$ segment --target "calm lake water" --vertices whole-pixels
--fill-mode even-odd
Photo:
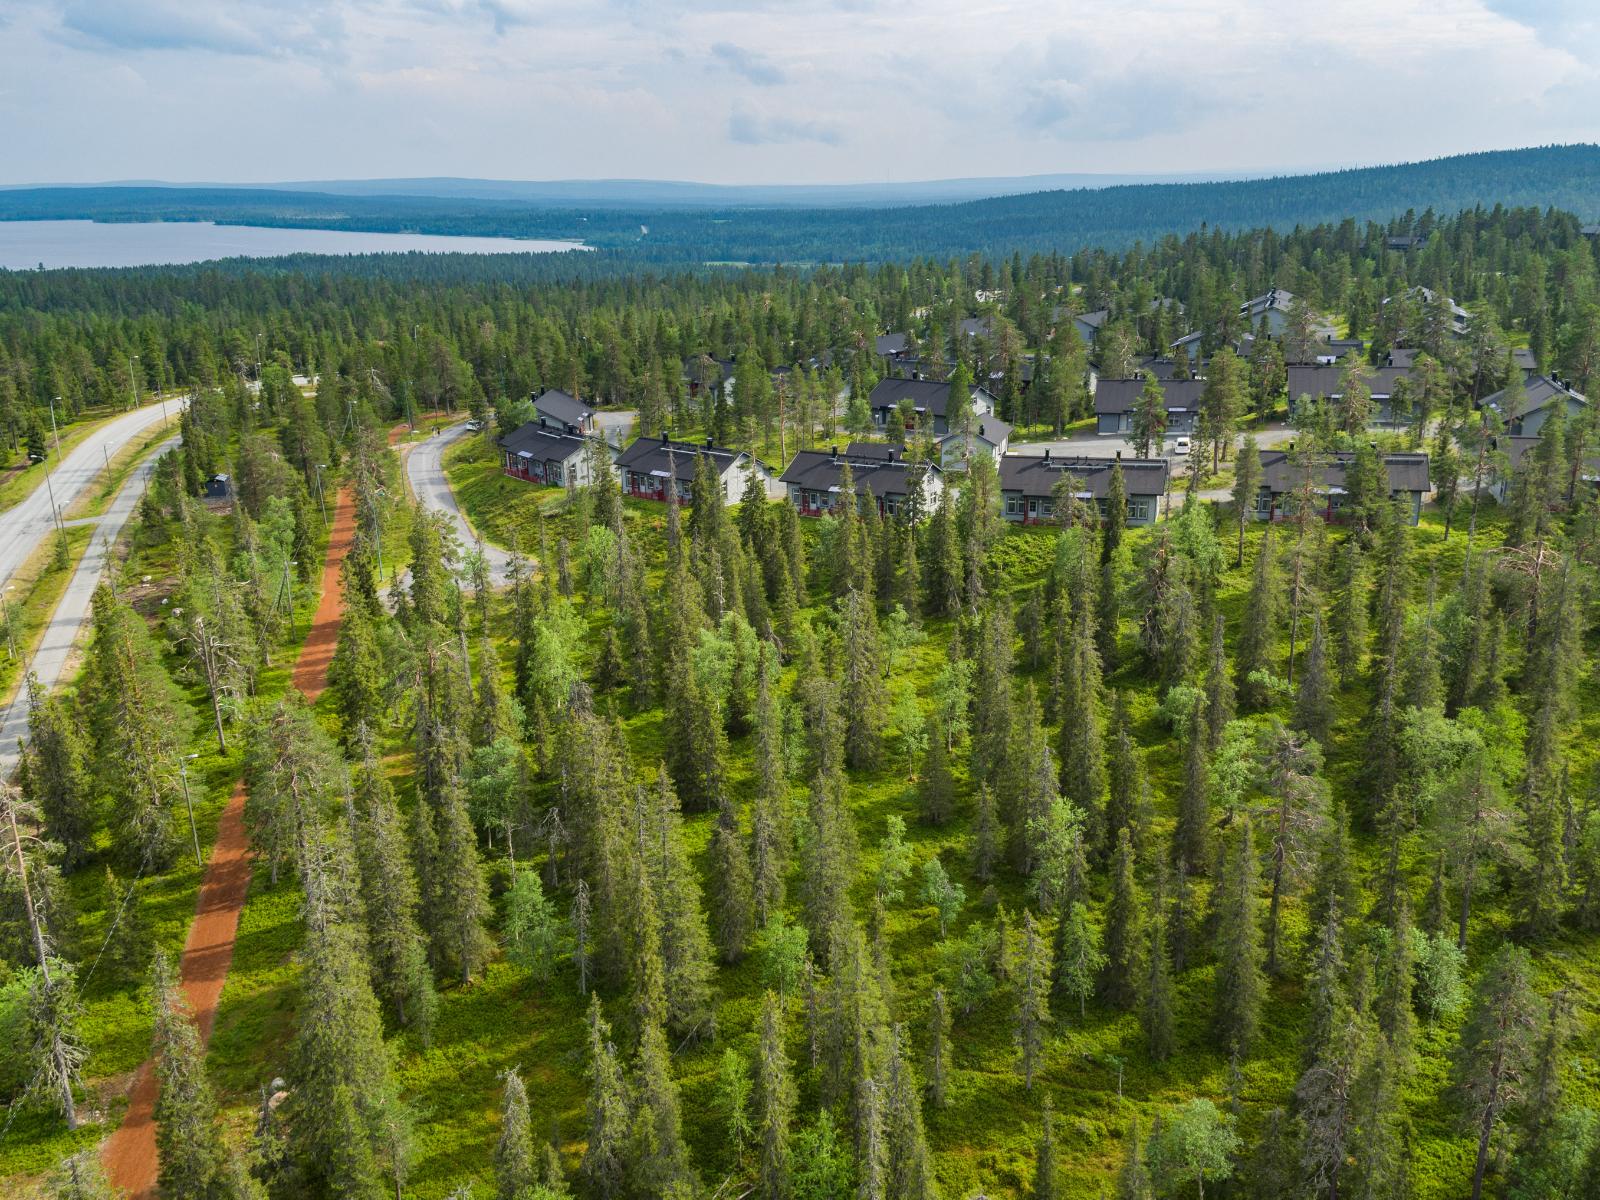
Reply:
[[[74,267],[121,267],[188,263],[234,257],[272,257],[300,253],[343,255],[394,252],[463,253],[527,253],[587,249],[581,243],[507,238],[359,232],[222,225],[198,222],[98,223],[85,220],[42,220],[34,221],[0,221],[0,268],[14,270]]]

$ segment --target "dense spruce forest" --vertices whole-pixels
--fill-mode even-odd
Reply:
[[[205,220],[239,224],[393,232],[575,239],[606,251],[626,251],[629,263],[834,263],[987,254],[1072,252],[1090,246],[1120,249],[1203,228],[1239,231],[1270,226],[1281,233],[1329,221],[1390,221],[1410,212],[1452,213],[1478,206],[1534,206],[1572,211],[1589,222],[1600,218],[1600,145],[1578,144],[1470,154],[1413,163],[1239,181],[1146,184],[1045,191],[952,203],[850,208],[659,203],[651,205],[573,204],[415,195],[378,196],[224,188],[91,187],[0,190],[0,219]]]
[[[1574,214],[1540,207],[1163,238],[1147,247],[821,268],[657,273],[603,261],[397,258],[0,275],[0,422],[14,462],[43,442],[50,401],[78,416],[156,388],[189,393],[181,446],[162,457],[124,559],[98,594],[80,677],[34,705],[18,787],[0,792],[0,1031],[0,1172],[20,1196],[106,1197],[98,1159],[140,1063],[154,1056],[160,1195],[176,1198],[928,1197],[1571,1198],[1600,1195],[1600,828],[1594,623],[1600,528],[1594,408],[1556,412],[1513,470],[1502,434],[1524,380],[1513,350],[1592,395],[1600,378],[1600,251]],[[521,426],[544,386],[735,446],[795,448],[870,429],[864,398],[885,370],[876,335],[906,332],[935,378],[991,380],[1007,420],[1055,434],[1090,415],[1090,370],[1116,377],[1193,329],[1209,366],[1199,471],[1159,524],[1135,530],[1063,487],[1050,524],[1008,526],[992,461],[975,456],[937,494],[885,518],[847,479],[832,515],[812,520],[754,490],[727,506],[706,455],[683,507],[624,498],[610,469],[585,489],[541,488],[502,476],[493,437]],[[1289,396],[1282,364],[1313,317],[1362,340],[1370,361],[1412,348],[1428,363],[1414,426],[1381,437],[1428,450],[1434,494],[1416,526],[1382,486],[1356,388],[1329,406]],[[189,839],[206,846],[241,782],[252,877],[209,1044],[189,1019],[175,967],[201,880]],[[407,496],[397,446],[471,412],[486,425],[444,457],[474,528],[510,554],[507,576]],[[1262,468],[1255,434],[1288,419],[1305,466],[1356,456],[1339,522],[1324,522],[1307,483],[1271,524],[1248,519]],[[344,604],[325,692],[307,700],[289,670],[337,555]],[[1276,286],[1298,302],[1281,338],[1241,317],[1240,302]],[[1092,348],[1068,317],[1108,309]]]

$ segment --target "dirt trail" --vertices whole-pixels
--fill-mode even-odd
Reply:
[[[221,814],[216,839],[197,900],[196,917],[189,930],[180,963],[180,978],[185,997],[193,1010],[203,1044],[209,1043],[221,994],[234,953],[236,933],[251,874],[250,855],[244,821],[245,788],[241,780]],[[320,603],[292,673],[293,684],[314,702],[324,689],[336,641],[342,605],[340,568],[353,538],[355,515],[352,492],[344,488],[337,498],[323,574]],[[111,1184],[133,1200],[154,1200],[158,1167],[153,1113],[158,1091],[152,1060],[146,1060],[135,1074],[124,1120],[103,1145],[103,1161]]]

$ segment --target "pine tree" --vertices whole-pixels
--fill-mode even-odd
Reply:
[[[1257,1033],[1264,986],[1261,970],[1261,942],[1257,911],[1257,868],[1252,827],[1248,817],[1241,818],[1219,887],[1218,920],[1218,963],[1215,982],[1214,1026],[1220,1042],[1247,1055]]]
[[[795,1088],[790,1074],[791,1064],[784,1049],[784,1021],[781,1003],[775,994],[768,990],[762,1003],[756,1076],[756,1104],[760,1143],[760,1161],[757,1175],[762,1195],[768,1200],[784,1200],[791,1195],[790,1128],[796,1105]]]
[[[203,1046],[166,956],[157,954],[153,971],[153,1001],[155,1010],[154,1053],[160,1088],[154,1112],[161,1195],[179,1200],[201,1200],[238,1195],[230,1185],[230,1159],[222,1143],[215,1097],[205,1071]]]
[[[1507,1113],[1523,1100],[1533,1033],[1537,1023],[1537,1009],[1529,978],[1530,965],[1525,951],[1511,945],[1502,946],[1479,979],[1455,1056],[1453,1074],[1461,1096],[1464,1124],[1478,1139],[1472,1189],[1472,1200],[1481,1200],[1493,1137]]]
[[[1058,1168],[1056,1160],[1053,1107],[1047,1091],[1042,1101],[1041,1129],[1036,1148],[1034,1178],[1032,1194],[1034,1200],[1055,1200],[1059,1193],[1057,1186]]]
[[[1103,1002],[1117,1009],[1130,1010],[1138,1004],[1139,993],[1142,911],[1134,876],[1134,852],[1128,831],[1125,827],[1119,835],[1112,871],[1112,894],[1107,908],[1102,940],[1104,962],[1098,980],[1098,993]]]
[[[506,1070],[503,1096],[501,1130],[494,1158],[497,1200],[520,1200],[538,1184],[538,1176],[527,1093],[519,1072],[513,1067]]]
[[[1031,1091],[1042,1057],[1047,1028],[1052,1019],[1049,1004],[1051,970],[1050,949],[1037,927],[1031,910],[1025,910],[1022,940],[1016,973],[1018,997],[1017,1018],[1017,1039],[1020,1067],[1026,1088]]]

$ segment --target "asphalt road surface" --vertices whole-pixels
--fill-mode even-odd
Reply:
[[[98,527],[54,611],[29,667],[46,691],[56,686],[61,680],[83,628],[89,618],[93,593],[104,575],[113,546],[136,509],[161,456],[181,440],[175,435],[159,445],[129,476],[98,523]],[[0,721],[0,778],[10,778],[17,766],[19,742],[28,736],[28,696],[24,681]]]
[[[163,404],[155,403],[133,410],[98,427],[59,462],[53,462],[48,485],[43,481],[24,499],[0,515],[0,586],[31,556],[53,527],[51,493],[58,508],[64,513],[82,493],[86,492],[105,468],[108,455],[113,455],[163,420]],[[180,402],[169,398],[165,406],[166,415],[176,415]]]
[[[435,435],[411,444],[407,452],[406,471],[412,492],[423,507],[445,513],[464,550],[473,548],[478,539],[470,527],[447,480],[442,464],[443,452],[452,444],[471,432],[464,422],[440,431]],[[483,550],[489,566],[491,579],[499,584],[508,581],[511,558],[509,553],[484,541]]]

